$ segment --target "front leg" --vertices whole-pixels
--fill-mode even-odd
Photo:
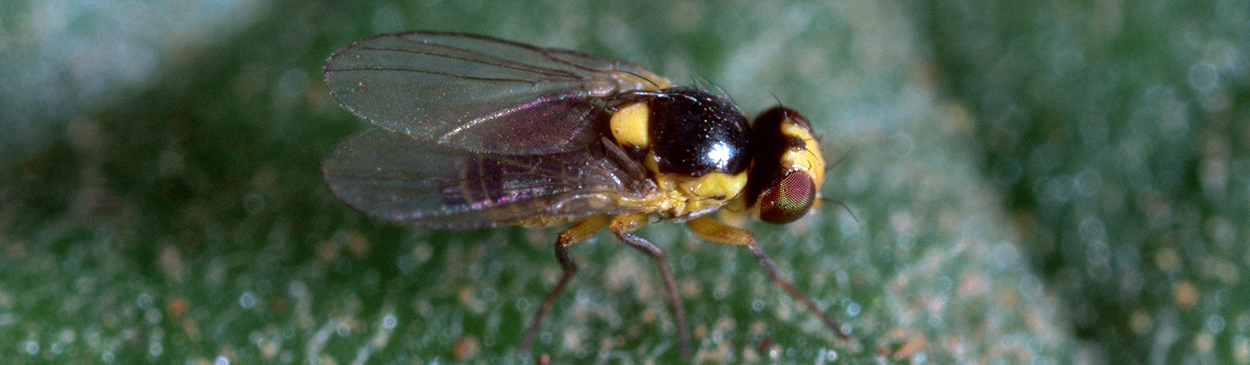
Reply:
[[[701,238],[718,243],[746,246],[751,250],[758,263],[771,280],[784,289],[793,299],[804,304],[812,314],[816,315],[824,324],[835,332],[840,338],[849,339],[849,334],[837,322],[823,312],[814,301],[783,278],[773,262],[760,248],[750,232],[727,225],[705,216],[688,221],[687,225],[691,231]]]

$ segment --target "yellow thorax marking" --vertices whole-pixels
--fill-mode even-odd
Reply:
[[[611,133],[618,143],[625,146],[649,147],[650,141],[649,128],[649,122],[650,110],[646,103],[640,102],[631,104],[617,110],[611,117],[609,122]]]
[[[714,172],[698,177],[683,176],[679,174],[666,174],[656,172],[658,168],[652,154],[648,153],[643,165],[655,173],[656,192],[644,198],[647,206],[654,208],[653,212],[669,218],[677,218],[716,209],[740,195],[746,184],[748,173],[745,171],[735,175],[718,172]]]

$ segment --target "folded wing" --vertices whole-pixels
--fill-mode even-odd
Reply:
[[[376,218],[407,226],[443,228],[456,228],[508,224],[538,217],[572,217],[599,213],[614,214],[640,211],[641,207],[630,205],[654,185],[640,177],[641,173],[619,163],[604,153],[613,145],[594,143],[583,149],[545,155],[484,154],[417,141],[404,134],[373,128],[346,140],[323,164],[323,177],[333,194],[355,209]]]
[[[381,35],[361,40],[330,56],[324,71],[326,85],[343,106],[380,127],[439,145],[473,152],[519,155],[548,154],[578,150],[598,140],[604,126],[594,121],[604,116],[606,99],[626,91],[655,90],[668,86],[668,81],[630,63],[559,49],[544,49],[492,38],[459,34],[415,32]]]

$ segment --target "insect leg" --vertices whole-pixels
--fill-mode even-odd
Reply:
[[[628,214],[619,215],[612,219],[609,229],[621,240],[632,247],[648,255],[657,262],[665,283],[668,296],[673,307],[676,325],[678,332],[682,358],[690,358],[690,338],[683,305],[681,299],[678,295],[674,278],[664,252],[652,242],[627,232],[637,229],[646,223],[647,214],[643,213]]]
[[[579,221],[571,227],[559,233],[555,247],[555,254],[563,270],[563,273],[557,284],[547,295],[542,305],[532,320],[530,325],[522,337],[519,349],[523,352],[528,351],[534,337],[541,323],[551,308],[555,300],[578,270],[578,266],[566,248],[573,244],[585,241],[601,230],[609,221],[609,215],[595,215]]]
[[[727,225],[705,216],[690,220],[686,223],[690,230],[701,238],[718,243],[740,245],[748,247],[754,255],[758,263],[771,280],[784,289],[795,300],[802,303],[828,327],[834,331],[840,338],[847,339],[851,336],[843,330],[840,324],[826,314],[806,295],[783,278],[773,262],[761,249],[750,232]]]

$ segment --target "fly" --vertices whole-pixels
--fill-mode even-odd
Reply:
[[[806,295],[784,279],[750,232],[713,220],[707,214],[732,205],[770,223],[785,224],[804,216],[819,198],[825,163],[808,122],[794,110],[777,106],[758,115],[751,124],[728,99],[697,88],[679,86],[633,63],[561,49],[542,48],[483,36],[450,33],[414,32],[378,35],[360,40],[330,55],[324,70],[325,84],[340,104],[374,126],[344,141],[322,164],[323,179],[336,198],[366,215],[399,225],[441,229],[504,225],[542,227],[574,222],[560,233],[553,248],[564,273],[535,314],[521,340],[520,350],[527,351],[544,318],[579,267],[567,249],[605,229],[656,261],[673,310],[682,356],[690,356],[690,337],[683,306],[664,252],[649,240],[629,233],[647,223],[650,216],[683,223],[696,235],[709,241],[748,248],[768,277],[842,338],[850,336]]]

